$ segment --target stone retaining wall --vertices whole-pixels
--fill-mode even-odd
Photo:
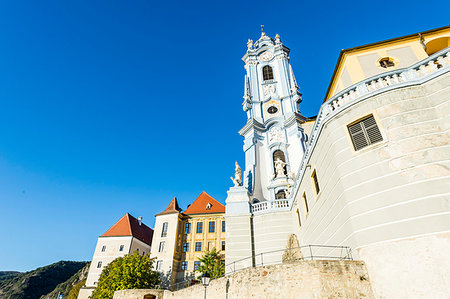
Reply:
[[[364,263],[360,261],[303,261],[298,263],[264,266],[246,269],[219,279],[213,280],[207,288],[207,298],[222,298],[226,299],[243,298],[367,298],[374,298],[366,269]],[[202,285],[197,285],[174,292],[166,291],[159,295],[156,299],[199,298],[203,298],[205,289]],[[114,299],[144,299],[144,294],[150,294],[150,290],[125,290],[115,292]]]

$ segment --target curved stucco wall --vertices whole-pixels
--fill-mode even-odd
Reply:
[[[433,272],[432,276],[449,275],[450,261],[442,252],[450,252],[450,150],[450,117],[450,77],[448,72],[419,85],[396,89],[368,98],[345,109],[332,118],[324,125],[306,171],[296,195],[296,204],[300,211],[302,224],[299,234],[301,244],[349,245],[354,251],[354,257],[363,259],[366,263],[379,297],[387,292],[401,298],[409,295],[400,289],[413,281],[418,286],[413,294],[419,294],[433,288],[433,283],[427,283],[431,274],[415,275],[404,273],[415,270],[413,265],[417,265],[417,271],[423,271],[424,267]],[[355,152],[347,130],[349,124],[369,114],[373,114],[383,136],[384,141]],[[317,196],[312,187],[311,174],[315,169],[321,190]],[[308,199],[309,213],[307,217],[302,202],[303,191]],[[385,271],[393,279],[392,283],[381,283],[377,290],[377,282],[386,279]],[[449,290],[450,286],[444,284],[439,287]],[[424,238],[438,238],[425,243]],[[433,257],[443,257],[438,264]]]

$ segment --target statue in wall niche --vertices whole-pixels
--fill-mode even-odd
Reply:
[[[296,262],[304,259],[300,248],[299,247],[299,242],[297,238],[296,234],[291,234],[288,239],[287,246],[285,252],[283,253],[282,260],[283,263],[289,263]]]
[[[276,178],[286,177],[285,173],[284,168],[286,164],[285,162],[278,158],[274,161],[276,173]]]
[[[235,174],[234,178],[232,177],[229,178],[233,181],[234,184],[234,187],[237,187],[242,185],[241,170],[240,166],[238,164],[236,160],[235,165]]]

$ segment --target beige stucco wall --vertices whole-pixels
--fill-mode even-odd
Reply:
[[[450,268],[450,255],[438,255],[438,252],[450,252],[448,233],[450,229],[450,117],[450,77],[448,72],[421,85],[392,90],[364,100],[342,111],[325,124],[309,162],[311,166],[306,172],[296,196],[296,205],[300,211],[302,226],[299,232],[301,244],[350,245],[354,251],[354,257],[363,259],[368,266],[370,276],[374,281],[374,291],[378,297],[403,298],[419,297],[422,293],[434,298],[445,292],[450,293],[449,285],[432,283],[429,278],[438,275],[447,275]],[[373,114],[383,136],[384,141],[355,152],[349,136],[347,125],[369,114]],[[316,170],[321,191],[316,195],[312,187],[311,172]],[[309,210],[307,218],[301,199],[303,192],[307,195]],[[419,282],[415,286],[411,289],[411,282]],[[409,291],[414,288],[414,295]]]
[[[290,211],[284,212],[266,213],[253,216],[253,221],[255,256],[255,265],[280,263],[282,260],[283,250],[287,248],[287,242],[289,235],[295,232],[295,228],[293,225],[293,218]],[[261,256],[260,253],[264,253],[264,256]]]
[[[305,261],[300,263],[275,265],[247,269],[219,279],[212,280],[206,291],[207,298],[226,298],[230,299],[257,298],[300,298],[304,299],[311,298],[373,298],[369,279],[363,262],[354,261]],[[195,285],[179,291],[164,293],[164,299],[187,298],[203,298],[205,289],[202,285]],[[143,299],[143,295],[135,296],[135,290],[121,291],[120,296],[115,294],[114,299]],[[141,294],[146,293],[142,290]]]
[[[113,237],[99,237],[97,243],[87,277],[85,288],[81,289],[77,299],[87,299],[91,294],[93,290],[97,285],[101,273],[107,265],[117,258],[133,252],[137,249],[142,254],[148,254],[150,251],[150,246],[147,244],[131,236],[117,236]],[[102,264],[100,268],[98,268],[98,264],[101,260]],[[120,249],[121,245],[125,246],[121,252]],[[103,246],[106,246],[105,251],[102,251]]]
[[[169,286],[176,281],[176,275],[173,275],[176,265],[176,261],[180,257],[176,254],[176,250],[180,245],[180,238],[179,236],[181,228],[181,219],[179,213],[174,213],[172,214],[160,215],[156,216],[154,232],[152,243],[151,257],[156,259],[154,264],[157,268],[158,261],[162,261],[162,269],[155,269],[161,273],[162,283],[163,286]],[[168,222],[168,229],[167,234],[164,238],[162,235],[162,228],[164,222]],[[159,250],[161,242],[165,242],[164,250],[161,253]]]

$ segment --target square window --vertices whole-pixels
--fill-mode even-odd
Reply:
[[[188,252],[189,250],[189,243],[187,242],[183,244],[183,252]]]
[[[102,261],[99,261],[97,265],[97,268],[101,268],[102,266]]]
[[[185,228],[185,234],[190,234],[191,230],[191,223],[186,223]]]
[[[195,251],[202,251],[202,242],[196,242],[195,245]]]
[[[160,242],[159,246],[159,250],[157,251],[161,252],[164,252],[165,246],[165,241],[161,241],[163,242]]]
[[[194,270],[197,271],[200,269],[200,261],[195,261],[194,264]]]
[[[188,262],[187,261],[183,261],[181,264],[181,270],[186,271],[188,267]]]
[[[103,246],[101,251],[104,252],[105,252],[106,248],[106,246]]]
[[[198,222],[197,225],[196,233],[202,233],[203,231],[203,224],[202,222]]]
[[[123,251],[124,249],[124,245],[120,245],[119,251]]]
[[[372,144],[379,142],[383,140],[383,138],[373,115],[371,115],[353,124],[348,126],[348,128],[350,135],[355,151],[357,151]]]
[[[222,232],[225,232],[225,221],[222,221]]]
[[[211,221],[210,223],[209,221],[209,233],[214,233],[215,231],[215,221]]]

